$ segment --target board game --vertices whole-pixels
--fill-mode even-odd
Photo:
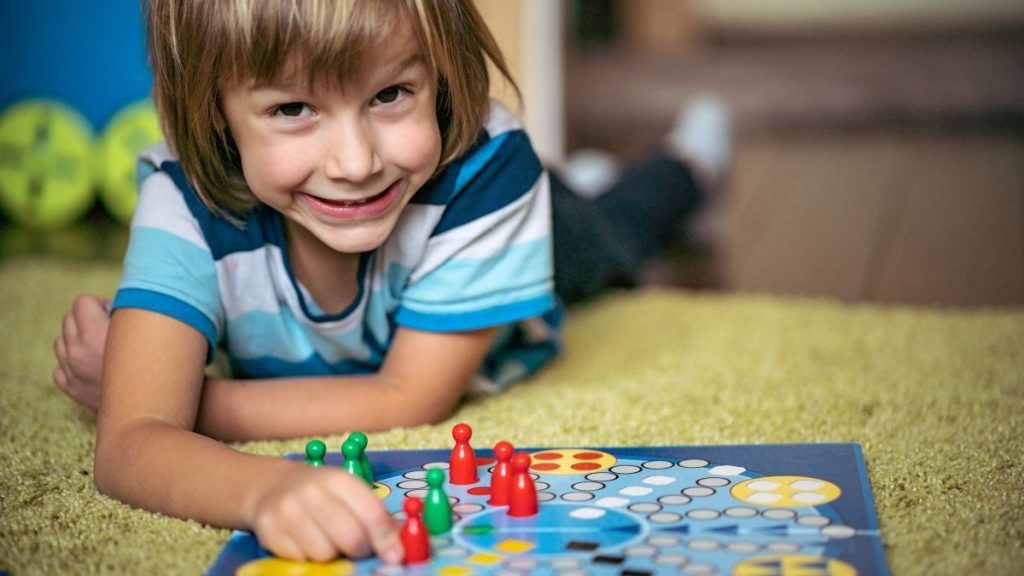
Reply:
[[[789,445],[623,447],[587,448],[526,448],[531,457],[530,473],[537,491],[538,513],[526,518],[510,516],[507,508],[488,505],[490,476],[494,463],[492,450],[475,449],[480,480],[473,485],[445,485],[454,520],[451,532],[430,539],[431,558],[425,563],[390,567],[373,558],[318,564],[272,559],[251,533],[235,532],[207,574],[226,575],[343,574],[472,576],[489,574],[612,575],[632,576],[661,574],[814,575],[842,576],[888,574],[883,548],[861,450],[859,444],[797,444]],[[404,519],[403,502],[407,496],[424,498],[428,469],[448,469],[451,450],[367,451],[372,466],[375,491],[395,518]],[[342,466],[341,453],[327,453],[325,465]]]

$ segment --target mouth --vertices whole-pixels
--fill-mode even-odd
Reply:
[[[297,193],[300,199],[317,213],[334,219],[353,220],[371,219],[386,213],[394,206],[399,198],[404,187],[402,180],[393,183],[383,191],[375,195],[355,200],[332,200],[301,192]]]

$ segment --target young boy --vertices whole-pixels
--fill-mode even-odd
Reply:
[[[81,403],[99,405],[95,473],[99,490],[134,506],[215,525],[252,529],[265,547],[279,556],[319,560],[374,551],[389,563],[401,560],[394,522],[363,482],[341,471],[239,453],[221,441],[305,436],[425,424],[446,418],[472,383],[495,389],[534,371],[556,354],[560,310],[555,301],[553,252],[579,267],[591,234],[601,233],[603,245],[615,246],[617,227],[600,225],[626,214],[639,230],[621,242],[633,246],[610,260],[607,284],[649,251],[648,234],[660,235],[695,204],[696,187],[685,165],[667,156],[654,162],[659,189],[629,188],[589,204],[577,200],[556,182],[554,206],[577,217],[572,227],[552,228],[550,183],[515,117],[488,100],[487,59],[508,76],[501,55],[470,0],[408,1],[151,0],[147,15],[155,98],[168,142],[142,155],[149,172],[142,186],[122,278],[109,318],[104,300],[91,296],[77,299],[56,343],[56,384]],[[224,347],[233,376],[208,377],[204,367]],[[566,286],[564,295],[586,297],[596,290]]]

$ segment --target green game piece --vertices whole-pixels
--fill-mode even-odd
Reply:
[[[445,476],[444,471],[438,468],[433,468],[427,472],[426,480],[429,486],[425,501],[423,518],[431,535],[439,535],[449,532],[453,525],[451,506],[443,487]]]
[[[367,481],[362,472],[362,466],[360,462],[360,457],[362,453],[362,448],[356,440],[349,439],[344,442],[342,446],[342,453],[344,457],[344,462],[343,466],[344,470],[366,481]],[[366,482],[369,484],[372,486],[372,482]]]
[[[325,466],[324,458],[326,453],[326,447],[325,443],[318,439],[314,439],[307,443],[305,450],[306,456],[305,463],[315,467],[320,467]]]
[[[360,463],[363,470],[363,477],[372,485],[374,481],[372,471],[372,467],[366,454],[366,449],[368,445],[368,439],[365,433],[357,431],[350,433],[349,440],[354,440],[361,446],[362,450],[360,458]]]

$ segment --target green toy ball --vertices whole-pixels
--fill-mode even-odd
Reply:
[[[160,141],[163,137],[155,108],[148,99],[126,106],[114,116],[105,129],[97,149],[97,169],[100,188],[100,198],[106,210],[117,220],[125,224],[130,223],[137,201],[138,192],[137,157],[140,152]]]
[[[93,133],[88,123],[74,110],[58,102],[46,100],[28,100],[20,102],[9,108],[0,117],[0,207],[13,222],[34,229],[58,229],[78,220],[91,206],[95,199],[94,177],[91,166]]]

